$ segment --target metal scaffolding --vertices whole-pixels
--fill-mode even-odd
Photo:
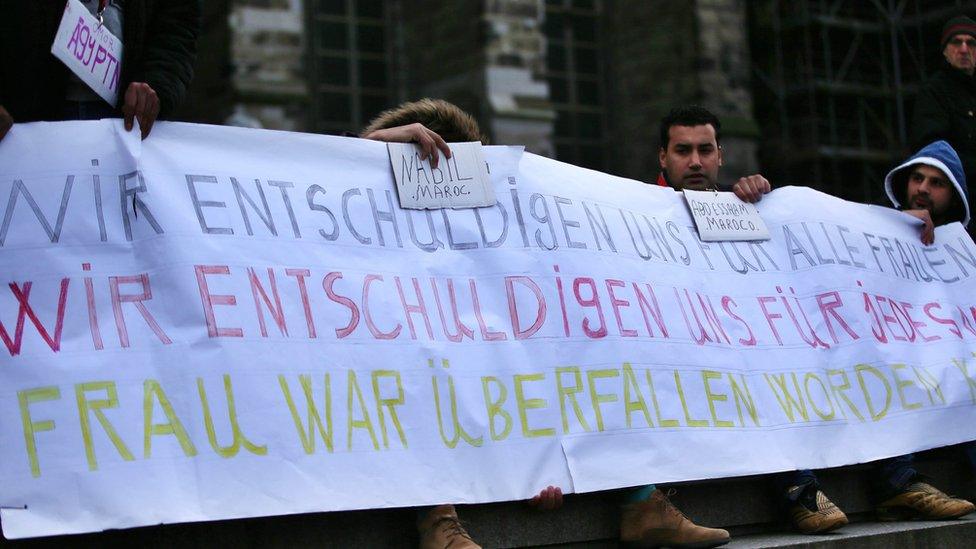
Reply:
[[[976,1],[906,0],[766,0],[748,3],[751,50],[753,55],[755,116],[763,132],[760,138],[760,163],[774,184],[803,184],[852,201],[882,203],[882,181],[886,171],[907,154],[913,101],[920,85],[940,64],[939,36],[943,22],[960,13],[976,14]]]

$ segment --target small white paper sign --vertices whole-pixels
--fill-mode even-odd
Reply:
[[[449,159],[440,154],[438,168],[431,168],[429,159],[421,161],[421,150],[418,145],[410,143],[387,143],[388,151],[394,174],[401,207],[407,209],[419,209],[468,208],[493,206],[496,201],[480,142],[448,143],[453,155]]]
[[[122,41],[115,36],[90,13],[86,7],[77,0],[68,0],[61,22],[50,52],[60,60],[98,95],[115,108],[117,100],[123,49]]]
[[[769,232],[755,205],[742,201],[732,192],[724,192],[684,190],[684,195],[698,230],[700,239],[707,242],[720,241],[753,241],[770,239]]]

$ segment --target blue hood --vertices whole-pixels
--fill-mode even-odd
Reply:
[[[964,210],[964,218],[951,220],[960,222],[967,227],[971,219],[969,205],[967,183],[960,158],[954,149],[945,141],[941,140],[932,143],[924,147],[907,160],[889,172],[885,179],[885,192],[894,206],[900,208],[902,207],[898,197],[904,195],[904,187],[895,192],[893,188],[893,182],[896,178],[901,180],[903,186],[907,181],[907,172],[910,167],[919,164],[931,166],[941,170],[952,182],[963,204]]]

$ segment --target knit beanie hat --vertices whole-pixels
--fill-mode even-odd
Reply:
[[[941,46],[943,50],[954,35],[961,34],[966,34],[976,38],[976,21],[966,16],[961,15],[948,20],[943,27],[941,37]]]

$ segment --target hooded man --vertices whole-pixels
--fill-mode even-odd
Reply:
[[[934,227],[957,221],[967,225],[970,219],[966,181],[961,162],[954,149],[944,141],[936,141],[926,146],[890,172],[885,179],[885,191],[895,207],[924,221],[921,239],[926,246],[934,241]],[[882,520],[896,520],[918,518],[929,520],[946,520],[958,518],[972,512],[975,508],[969,501],[949,496],[919,479],[919,474],[914,467],[914,454],[908,454],[874,462],[871,478],[878,517]],[[775,481],[785,493],[793,526],[803,533],[818,534],[836,529],[847,523],[847,517],[819,491],[819,482],[813,470],[779,473]],[[967,443],[967,453],[976,458],[975,443]]]
[[[945,141],[937,141],[927,145],[890,172],[885,179],[885,192],[895,207],[925,221],[921,240],[927,245],[934,241],[934,227],[958,221],[968,228],[971,216],[966,179],[960,158],[953,147]]]
[[[921,240],[927,245],[934,242],[934,227],[958,221],[966,228],[970,221],[967,183],[960,159],[953,147],[944,141],[936,141],[927,145],[889,172],[885,179],[885,192],[895,207],[924,221]],[[930,520],[945,520],[958,518],[974,511],[974,505],[966,500],[949,496],[928,484],[919,481],[918,473],[913,466],[913,453],[880,461],[875,464],[874,486],[879,500],[877,511],[879,518],[889,520],[909,518],[920,518]],[[964,445],[972,459],[976,445],[971,442]]]

